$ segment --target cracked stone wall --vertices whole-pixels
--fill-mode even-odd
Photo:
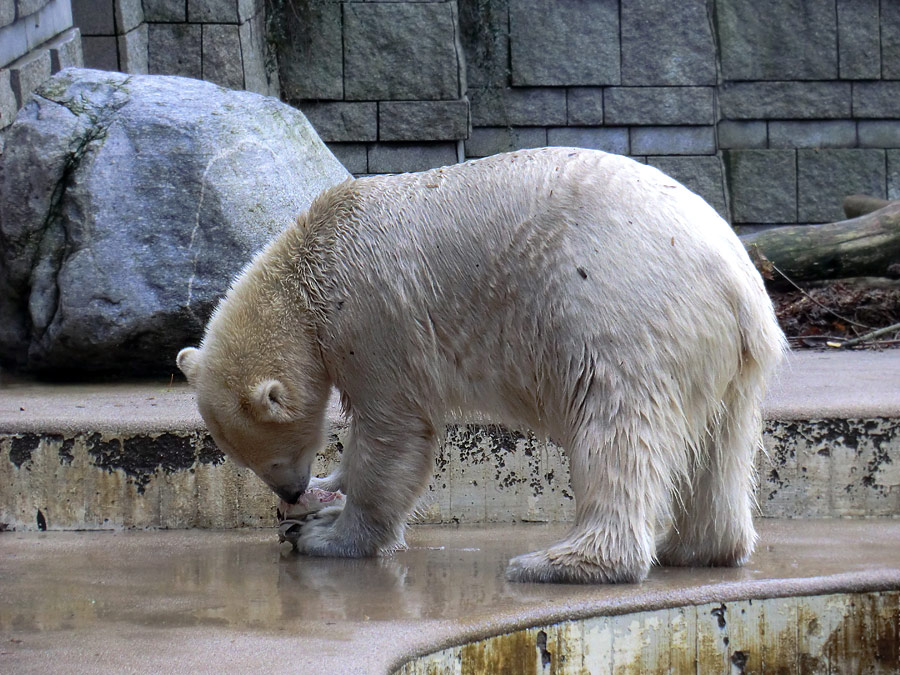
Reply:
[[[70,0],[0,0],[0,149],[2,149],[2,132],[11,125],[17,112],[25,103],[33,91],[46,79],[63,68],[82,65],[82,46],[78,27],[74,27]]]

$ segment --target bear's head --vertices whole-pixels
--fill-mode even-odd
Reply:
[[[295,503],[308,486],[313,461],[323,442],[324,413],[330,389],[313,331],[308,327],[293,325],[285,344],[278,336],[287,333],[269,325],[260,317],[237,316],[220,306],[208,329],[200,348],[186,347],[177,354],[177,364],[196,392],[198,409],[218,447],[238,464],[251,468],[276,494],[289,503]]]

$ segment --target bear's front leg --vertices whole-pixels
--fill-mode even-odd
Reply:
[[[329,492],[345,492],[342,473],[340,466],[328,475],[322,478],[316,477],[312,477],[308,485],[307,490],[312,489],[320,489]]]
[[[418,417],[403,413],[390,416],[394,421],[390,423],[361,422],[356,416],[352,422],[340,470],[340,482],[347,498],[344,508],[329,506],[302,523],[295,549],[307,555],[343,557],[365,557],[405,547],[404,535],[406,520],[426,485],[432,471],[436,436],[430,423]]]

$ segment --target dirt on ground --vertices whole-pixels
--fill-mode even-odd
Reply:
[[[900,284],[891,282],[875,283],[834,281],[817,283],[815,287],[802,290],[770,291],[771,296],[779,322],[794,349],[803,348],[834,349],[834,346],[884,327],[900,323]],[[900,347],[900,328],[859,344],[855,348],[879,349]]]

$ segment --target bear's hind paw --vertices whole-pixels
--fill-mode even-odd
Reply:
[[[620,569],[590,560],[573,552],[558,554],[551,549],[521,555],[511,559],[506,569],[506,579],[515,582],[599,584],[616,583],[638,583],[646,577],[648,569]]]
[[[746,563],[752,552],[753,547],[752,543],[741,543],[732,547],[727,547],[722,551],[713,551],[690,547],[679,542],[666,541],[657,547],[657,561],[660,566],[675,567],[739,567]]]

